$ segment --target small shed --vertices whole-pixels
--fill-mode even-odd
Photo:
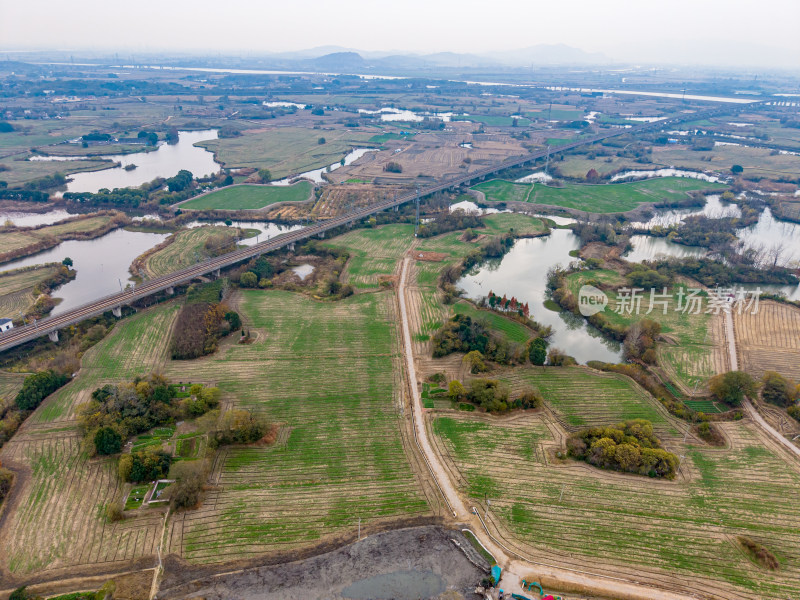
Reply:
[[[0,318],[0,332],[4,332],[9,330],[13,328],[13,324],[12,319],[6,318]]]

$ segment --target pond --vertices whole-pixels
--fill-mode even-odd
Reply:
[[[292,268],[292,271],[303,281],[307,277],[313,272],[315,267],[309,264],[304,264]]]
[[[342,590],[341,597],[354,600],[417,600],[421,598],[432,598],[437,597],[445,591],[447,587],[446,581],[439,575],[429,570],[406,570],[382,574],[354,582]]]
[[[657,257],[675,257],[679,258],[690,257],[701,257],[706,255],[707,251],[705,248],[694,246],[687,246],[674,243],[663,237],[655,237],[647,235],[633,235],[630,240],[633,249],[621,257],[630,262],[641,262],[645,260],[652,260]]]
[[[108,155],[100,158],[119,162],[120,166],[99,171],[77,173],[69,176],[71,180],[67,185],[67,192],[88,192],[95,193],[104,187],[110,189],[128,187],[137,187],[158,177],[172,177],[183,169],[190,171],[196,178],[216,173],[220,170],[220,165],[214,162],[213,153],[193,144],[198,142],[217,138],[217,130],[179,131],[179,141],[175,144],[160,143],[157,149],[152,151],[122,155]],[[124,170],[126,165],[136,165],[135,170]]]
[[[500,295],[514,296],[520,301],[529,303],[532,319],[544,325],[550,325],[554,331],[550,346],[559,348],[575,358],[580,364],[591,360],[599,360],[616,363],[621,360],[622,352],[619,343],[604,339],[599,331],[587,325],[583,318],[562,311],[552,310],[545,306],[547,271],[555,265],[567,266],[573,259],[569,253],[580,248],[580,240],[568,229],[555,229],[546,237],[517,240],[512,248],[502,259],[489,261],[471,270],[457,284],[469,298],[475,300],[488,295],[490,291]]]

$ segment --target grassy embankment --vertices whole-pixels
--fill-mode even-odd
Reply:
[[[654,203],[664,201],[676,201],[686,198],[689,191],[724,189],[724,185],[676,177],[666,177],[626,183],[593,185],[565,183],[563,187],[553,187],[541,184],[522,184],[501,180],[491,180],[477,184],[473,189],[483,192],[486,196],[487,201],[507,202],[511,201],[526,202],[570,208],[595,213],[616,213],[630,211],[645,203]]]

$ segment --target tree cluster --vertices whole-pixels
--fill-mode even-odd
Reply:
[[[448,388],[448,397],[454,401],[466,401],[488,412],[501,413],[516,409],[534,409],[540,407],[543,402],[542,396],[536,391],[532,389],[526,391],[516,398],[510,398],[510,389],[506,384],[494,379],[477,378],[471,381],[468,390],[457,380],[450,381]]]
[[[439,213],[433,220],[421,225],[417,234],[418,237],[425,238],[432,237],[452,231],[474,228],[480,228],[484,226],[482,220],[477,216],[468,214],[463,211],[456,211],[452,213],[446,212]]]
[[[131,436],[173,421],[182,414],[175,400],[177,393],[165,378],[155,373],[146,378],[136,378],[132,382],[115,385],[110,383],[93,391],[90,401],[78,407],[78,423],[81,431],[97,453],[107,455],[119,452],[123,441]]]
[[[43,399],[64,385],[70,380],[68,376],[49,370],[33,374],[26,377],[20,390],[15,397],[15,403],[18,408],[23,411],[31,411],[37,408]]]
[[[523,363],[526,358],[526,351],[524,346],[510,342],[504,337],[495,334],[489,330],[485,323],[468,315],[457,314],[435,333],[432,340],[434,358],[442,357],[455,352],[469,353],[476,351],[480,353],[481,357],[503,364]]]
[[[581,430],[571,435],[567,441],[567,449],[570,456],[601,468],[662,478],[673,479],[679,466],[679,460],[677,456],[663,449],[653,430],[652,422],[641,419],[627,421],[612,427],[592,427]]]
[[[137,451],[121,456],[118,465],[118,471],[120,478],[124,481],[137,482],[151,481],[166,478],[168,474],[172,460],[171,455],[164,451],[151,449],[146,449],[141,451]]]
[[[487,297],[488,305],[494,310],[505,312],[513,312],[522,317],[528,318],[530,314],[528,303],[522,303],[512,296],[509,300],[505,294],[502,297],[495,295],[493,291],[490,291]]]
[[[171,339],[170,350],[173,359],[192,359],[212,353],[216,350],[218,340],[232,331],[232,321],[236,321],[233,316],[234,312],[229,310],[221,303],[196,302],[184,305],[178,315]]]
[[[756,385],[751,376],[744,372],[740,371],[731,371],[723,374],[716,375],[709,380],[709,388],[712,394],[716,399],[734,407],[739,406],[746,396],[753,397],[756,392]]]

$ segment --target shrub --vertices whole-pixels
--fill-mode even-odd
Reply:
[[[763,374],[762,381],[763,386],[761,393],[763,400],[781,407],[787,407],[793,403],[797,392],[795,386],[789,381],[777,372],[772,371],[768,371]]]
[[[777,570],[779,567],[779,562],[772,552],[757,542],[745,536],[738,536],[737,538],[739,542],[760,565],[770,570]]]
[[[480,378],[472,381],[467,396],[468,401],[490,412],[505,412],[510,407],[508,402],[510,392],[507,385],[497,380]]]
[[[225,313],[224,318],[230,325],[231,330],[236,330],[240,329],[242,325],[240,317],[236,311],[229,311]]]
[[[548,343],[544,338],[538,337],[530,341],[528,348],[528,357],[531,363],[538,366],[543,366],[547,358],[547,351]]]
[[[401,164],[394,161],[389,161],[384,167],[384,171],[394,173],[402,173],[403,169]]]
[[[269,429],[269,424],[263,417],[251,413],[245,410],[234,410],[227,411],[219,418],[214,431],[211,432],[211,441],[213,445],[247,444],[259,441],[266,435]]]
[[[111,501],[106,507],[106,516],[109,522],[116,522],[120,521],[124,519],[124,515],[123,508],[121,502],[117,501]]]
[[[3,501],[10,491],[14,478],[14,474],[9,470],[5,468],[0,468],[0,502]]]
[[[547,356],[548,364],[552,366],[569,366],[576,365],[577,361],[558,348],[551,348]]]
[[[787,412],[790,416],[799,421],[800,421],[800,405],[793,405],[787,408]]]
[[[246,271],[239,276],[239,282],[242,287],[249,288],[255,288],[258,284],[258,276],[254,273],[250,271]]]
[[[68,377],[50,370],[36,373],[25,378],[22,388],[18,393],[15,399],[15,403],[19,409],[24,411],[36,409],[43,399],[65,384],[69,381]]]

